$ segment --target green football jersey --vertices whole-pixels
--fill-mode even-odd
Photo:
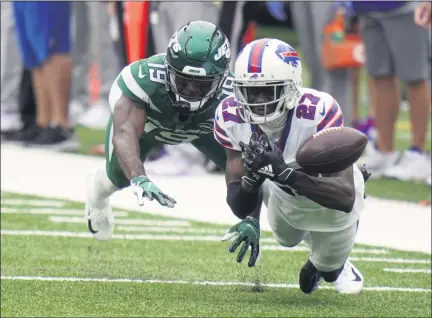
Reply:
[[[200,111],[199,109],[186,123],[181,123],[177,120],[178,112],[174,108],[165,84],[166,78],[166,70],[164,64],[165,54],[159,54],[151,57],[134,62],[123,69],[117,79],[117,83],[123,94],[137,103],[138,107],[145,108],[147,115],[147,120],[143,134],[153,137],[157,140],[165,144],[171,144],[188,143],[205,135],[212,134],[215,110],[222,100],[233,93],[232,84],[232,73],[229,74],[222,87],[222,93],[219,98],[210,98]]]

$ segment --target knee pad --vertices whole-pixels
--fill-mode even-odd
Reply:
[[[308,260],[306,263],[302,268],[299,275],[299,285],[302,292],[308,294],[314,291],[317,287],[319,283],[321,278],[321,274],[320,273],[308,258]]]
[[[323,272],[321,271],[319,272],[321,276],[322,276],[325,281],[330,283],[336,281],[342,271],[344,267],[344,263],[339,269],[329,272]]]

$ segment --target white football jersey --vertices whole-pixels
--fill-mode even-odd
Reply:
[[[279,136],[273,138],[269,136],[271,142],[278,142],[279,148],[283,150],[283,156],[287,164],[294,162],[297,151],[304,141],[314,134],[326,128],[343,126],[343,116],[340,106],[332,96],[327,93],[307,88],[301,88],[302,95],[297,106],[289,111],[285,127]],[[364,208],[364,180],[361,172],[354,163],[353,175],[356,191],[356,197],[354,207],[351,213],[346,213],[326,208],[303,196],[297,195],[294,190],[288,188],[283,189],[276,182],[270,182],[270,194],[284,212],[287,222],[292,226],[300,230],[319,231],[338,231],[348,227],[358,220],[360,211]],[[261,132],[259,127],[243,121],[239,115],[239,109],[234,97],[230,96],[224,99],[218,107],[215,114],[214,133],[215,139],[226,148],[241,151],[239,144],[241,141],[248,145],[252,132]]]

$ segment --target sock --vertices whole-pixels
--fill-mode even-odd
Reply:
[[[120,189],[114,185],[108,177],[106,170],[105,161],[102,165],[94,169],[90,174],[87,179],[87,203],[91,206],[97,208],[103,208],[109,205],[109,197],[115,192]]]

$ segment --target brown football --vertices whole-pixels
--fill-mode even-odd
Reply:
[[[359,159],[365,149],[368,142],[367,136],[358,130],[348,127],[336,127],[323,130],[309,137],[300,147],[296,155],[296,162],[309,173],[336,173],[345,170]]]

